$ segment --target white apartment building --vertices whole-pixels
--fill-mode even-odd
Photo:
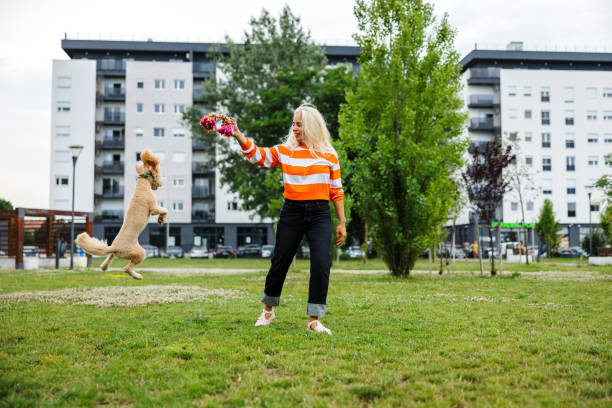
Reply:
[[[518,140],[521,156],[529,170],[537,190],[524,197],[526,223],[532,223],[538,218],[544,199],[549,198],[553,203],[555,216],[563,227],[564,242],[570,246],[577,246],[588,233],[591,226],[595,227],[599,222],[600,203],[603,197],[599,190],[590,187],[602,175],[611,171],[604,165],[604,156],[612,152],[612,53],[550,52],[521,51],[520,43],[514,43],[511,51],[473,50],[462,61],[465,101],[469,114],[467,135],[473,145],[484,147],[485,143],[495,137]],[[513,192],[505,196],[499,214],[505,228],[504,234],[513,233],[513,226],[523,221],[519,200]],[[466,213],[457,221],[460,225],[458,241],[474,241],[473,230],[470,225],[470,214]],[[592,194],[589,207],[589,190]]]
[[[203,92],[203,80],[216,75],[216,68],[207,55],[218,44],[189,43],[72,40],[63,39],[62,47],[71,60],[53,60],[51,144],[51,192],[49,205],[51,209],[71,209],[72,161],[68,147],[75,144],[84,146],[76,164],[75,210],[95,212],[94,236],[112,241],[119,230],[136,182],[135,165],[142,150],[149,147],[160,159],[166,183],[156,194],[160,204],[169,210],[168,226],[158,227],[154,216],[140,238],[140,243],[160,246],[177,245],[188,251],[192,246],[205,243],[210,249],[219,244],[237,246],[252,243],[263,244],[274,243],[272,225],[243,210],[236,195],[220,184],[216,170],[204,166],[207,161],[201,142],[193,140],[187,126],[182,121],[182,112],[191,105],[199,106],[202,111],[209,110]],[[324,47],[330,64],[355,63],[360,50],[356,47]]]

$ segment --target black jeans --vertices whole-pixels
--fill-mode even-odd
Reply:
[[[276,242],[271,261],[271,266],[267,275],[262,302],[271,307],[279,305],[281,292],[287,273],[302,239],[305,233],[310,247],[310,272],[309,295],[307,307],[307,315],[321,317],[325,315],[331,263],[332,227],[329,206],[329,202],[325,200],[315,200],[297,201],[285,199],[281,212],[276,234]]]

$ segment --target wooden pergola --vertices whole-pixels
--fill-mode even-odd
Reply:
[[[70,217],[72,212],[68,211],[22,208],[17,208],[13,210],[0,210],[0,249],[5,248],[8,258],[15,257],[15,269],[23,269],[24,265],[24,244],[25,232],[30,228],[34,228],[32,222],[28,222],[27,217],[45,218],[35,223],[35,227],[40,231],[44,231],[44,242],[38,242],[45,248],[45,254],[47,258],[53,258],[56,247],[56,233],[61,234],[63,237],[66,233],[66,226],[70,226],[69,222],[58,223],[57,216]],[[75,221],[75,235],[79,232],[85,231],[91,236],[93,232],[93,213],[75,211],[73,216],[85,218],[84,229],[81,221],[78,225]],[[87,255],[89,264],[91,256]]]

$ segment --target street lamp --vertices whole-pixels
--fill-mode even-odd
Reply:
[[[72,206],[71,229],[71,241],[70,264],[70,268],[72,271],[73,267],[74,241],[74,211],[75,189],[75,169],[77,160],[84,146],[78,145],[73,145],[69,147],[71,152],[72,158],[73,169],[72,178]]]
[[[591,198],[593,186],[591,185],[587,185],[586,187],[585,185],[586,192],[587,190],[589,205],[588,203],[589,213],[589,257],[592,256],[592,234],[591,213]]]

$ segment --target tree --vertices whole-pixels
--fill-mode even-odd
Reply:
[[[591,252],[590,238],[590,234],[586,235],[583,239],[581,243],[581,248],[591,256],[596,256],[599,248],[605,246],[605,237],[603,232],[598,229],[594,229],[592,232],[593,246],[592,244],[593,254],[589,253]]]
[[[454,187],[451,177],[463,164],[462,153],[467,145],[459,139],[466,116],[460,112],[462,105],[460,72],[458,66],[459,56],[453,46],[454,33],[449,24],[446,16],[436,25],[432,6],[420,0],[401,1],[387,0],[374,0],[370,3],[360,0],[354,6],[360,32],[355,38],[362,51],[360,58],[361,70],[355,89],[346,93],[347,103],[342,106],[339,119],[342,144],[351,160],[351,183],[356,203],[356,209],[367,224],[379,252],[394,276],[408,276],[422,250],[435,243],[440,227],[447,218],[449,209],[454,204]]]
[[[612,175],[609,174],[605,174],[596,181],[595,186],[603,191],[607,198],[608,203],[612,202]],[[605,165],[608,167],[612,167],[612,153],[605,155]]]
[[[547,257],[551,258],[554,249],[558,247],[560,240],[558,233],[561,229],[559,222],[555,220],[552,202],[548,199],[545,199],[537,223],[535,227],[535,231],[542,242],[544,242],[547,246]]]
[[[294,109],[305,102],[322,104],[319,108],[332,127],[337,123],[338,104],[344,97],[344,88],[352,79],[352,73],[348,73],[345,67],[329,70],[325,70],[326,58],[320,46],[316,45],[302,28],[299,20],[286,5],[277,20],[264,9],[259,18],[250,20],[250,32],[245,32],[243,44],[239,46],[226,37],[227,54],[222,54],[219,50],[211,55],[218,69],[223,75],[205,82],[207,106],[220,108],[236,117],[241,130],[259,145],[268,146],[282,143],[290,128]],[[196,139],[203,141],[210,159],[207,166],[219,168],[221,175],[221,182],[238,195],[244,207],[253,211],[261,217],[276,217],[281,206],[283,186],[280,169],[254,168],[230,143],[213,132],[209,134],[201,129],[199,123],[202,112],[195,106],[184,113],[184,119]]]
[[[608,244],[608,245],[612,244],[612,205],[608,202],[604,210],[600,214],[600,222],[602,230],[604,240],[604,244]]]
[[[600,222],[605,240],[605,243],[612,244],[612,175],[608,174],[605,174],[596,181],[595,186],[603,191],[606,196],[605,209],[600,214]],[[612,167],[612,154],[607,154],[605,157],[605,163],[607,167]],[[592,242],[596,242],[594,238]]]
[[[13,210],[13,206],[11,202],[8,200],[0,199],[0,210]]]
[[[503,177],[504,171],[516,158],[509,145],[502,149],[500,138],[496,138],[486,144],[486,149],[482,153],[476,146],[472,152],[472,161],[463,174],[465,185],[469,200],[478,215],[487,225],[491,247],[493,242],[492,222],[495,218],[496,211],[509,187],[510,182]],[[494,250],[491,249],[491,276],[496,276]]]

